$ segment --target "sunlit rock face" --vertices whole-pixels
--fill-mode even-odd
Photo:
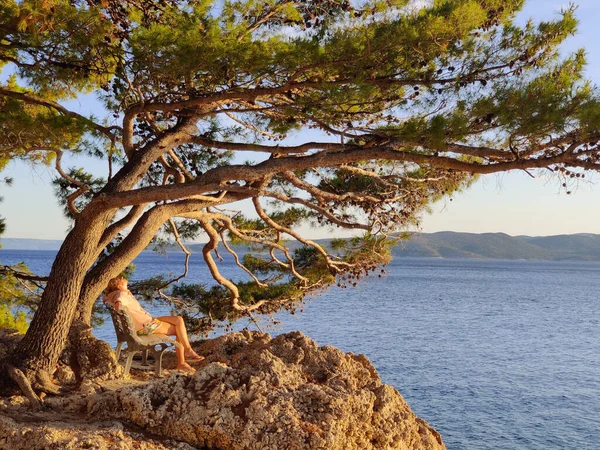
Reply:
[[[116,421],[101,423],[91,423],[67,421],[61,421],[59,417],[42,423],[17,421],[0,414],[0,449],[21,450],[80,450],[84,449],[91,450],[194,450],[194,447],[185,443],[150,437],[142,433],[127,431],[122,424]]]
[[[382,384],[374,367],[364,355],[347,354],[331,346],[319,347],[310,339],[297,331],[273,338],[257,331],[231,334],[194,346],[206,359],[194,375],[177,374],[146,385],[92,395],[87,403],[90,419],[102,420],[113,419],[136,424],[148,432],[200,447],[232,450],[243,449],[301,450],[437,449],[445,449],[440,435],[424,421],[416,417],[402,397],[393,387]]]

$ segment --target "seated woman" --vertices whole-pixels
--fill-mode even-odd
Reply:
[[[182,317],[178,316],[163,316],[154,318],[144,309],[133,295],[127,288],[128,282],[125,278],[119,277],[110,280],[107,287],[102,301],[109,304],[115,308],[124,307],[128,310],[132,318],[135,329],[138,335],[149,335],[154,333],[175,336],[177,342],[182,345],[176,347],[177,363],[177,370],[193,371],[194,370],[185,360],[200,360],[204,359],[193,350],[189,342],[186,328]]]

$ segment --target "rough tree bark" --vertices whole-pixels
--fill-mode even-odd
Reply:
[[[106,214],[91,214],[87,218],[80,217],[60,248],[52,267],[47,286],[42,296],[42,300],[26,334],[16,348],[7,358],[7,365],[21,371],[36,390],[49,393],[57,393],[58,389],[51,381],[50,375],[55,367],[61,352],[64,348],[73,318],[86,271],[98,257],[99,250],[97,244],[110,217]]]

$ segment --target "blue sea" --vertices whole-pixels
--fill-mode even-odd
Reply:
[[[277,315],[282,326],[268,331],[273,335],[298,329],[322,345],[333,345],[347,352],[365,353],[376,366],[383,381],[396,387],[417,415],[425,419],[440,432],[449,450],[522,449],[598,449],[600,443],[600,263],[410,258],[399,258],[390,263],[384,278],[374,278],[352,289],[332,289],[306,304],[302,313]],[[178,275],[182,270],[183,255],[144,253],[136,261],[136,279],[158,273]],[[48,273],[54,252],[0,250],[0,263],[7,264],[24,261],[37,273]],[[192,255],[188,281],[209,283],[210,279],[199,255]],[[114,344],[114,331],[109,320],[106,325],[95,330],[96,335]],[[227,259],[222,270],[226,276],[235,278],[243,274]],[[168,313],[168,308],[154,306],[154,313]]]

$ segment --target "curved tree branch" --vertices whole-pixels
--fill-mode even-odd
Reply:
[[[467,161],[447,156],[439,156],[401,150],[405,143],[396,141],[382,146],[366,148],[358,145],[348,146],[345,151],[331,153],[321,152],[306,156],[286,156],[278,158],[272,158],[252,166],[244,165],[233,165],[211,169],[198,177],[192,182],[175,185],[142,188],[124,192],[120,192],[107,196],[100,194],[96,200],[96,205],[101,209],[119,208],[132,204],[157,201],[166,201],[201,194],[226,188],[228,182],[236,180],[249,183],[259,181],[266,177],[291,170],[301,170],[319,167],[337,167],[341,165],[370,160],[381,160],[398,161],[474,174],[488,174],[516,170],[543,168],[556,164],[567,164],[576,167],[600,169],[600,163],[591,164],[583,161],[573,154],[546,155],[538,158],[515,160],[511,152],[504,152],[505,159],[489,162]]]
[[[255,282],[259,287],[267,287],[268,285],[260,281],[252,271],[247,268],[244,264],[242,264],[237,253],[230,247],[222,232],[219,233],[222,242],[227,251],[233,256],[237,266],[246,272]]]
[[[229,290],[231,294],[230,296],[230,300],[232,308],[239,311],[243,311],[247,309],[239,303],[239,290],[235,284],[221,275],[215,262],[210,253],[218,248],[219,236],[217,230],[212,226],[207,218],[200,213],[195,216],[209,237],[209,242],[203,247],[202,251],[205,262],[214,280]]]
[[[18,92],[0,86],[0,95],[17,99],[25,103],[43,106],[50,108],[62,114],[83,122],[90,127],[104,135],[112,141],[115,141],[118,137],[112,132],[121,128],[115,126],[109,127],[105,127],[96,123],[92,120],[75,112],[71,111],[58,103],[38,96],[32,93]]]
[[[329,254],[324,250],[322,246],[311,240],[303,238],[300,234],[292,230],[277,223],[264,212],[257,197],[252,198],[253,204],[257,213],[262,220],[271,227],[280,232],[286,233],[305,245],[315,248],[323,257],[329,267],[339,273],[341,267],[347,268],[352,267],[352,265],[344,262],[331,260]]]
[[[324,217],[332,223],[346,229],[361,229],[367,231],[373,230],[371,226],[365,224],[346,222],[341,220],[327,210],[304,199],[293,197],[289,197],[283,194],[275,192],[265,192],[264,196],[273,198],[289,204],[296,204],[304,206],[311,209]]]
[[[211,148],[217,148],[226,150],[243,151],[250,151],[284,155],[305,153],[311,150],[326,150],[341,151],[346,147],[342,144],[330,142],[310,142],[295,146],[280,146],[282,145],[271,146],[259,144],[243,143],[217,141],[200,136],[194,136],[190,138],[189,142],[205,146]]]
[[[119,232],[126,228],[134,222],[140,215],[144,209],[148,205],[144,204],[134,205],[124,217],[110,225],[105,231],[102,236],[99,243],[99,248],[103,249],[112,241]]]

